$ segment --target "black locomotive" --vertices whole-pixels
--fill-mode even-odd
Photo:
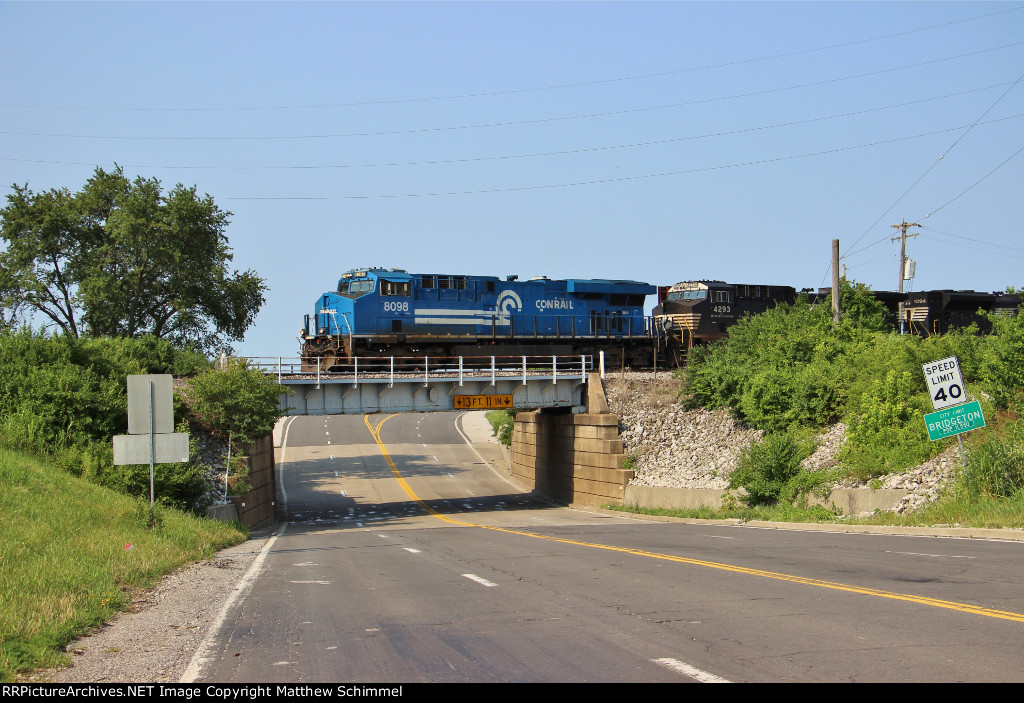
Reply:
[[[682,282],[658,289],[659,303],[654,309],[652,326],[659,357],[671,365],[682,365],[688,350],[694,346],[717,340],[727,335],[729,328],[745,315],[761,313],[781,303],[792,304],[801,293],[812,302],[823,301],[830,294],[830,289],[796,289],[790,286],[734,284],[713,280]],[[1016,315],[1022,300],[1021,295],[999,292],[989,293],[970,291],[939,290],[904,294],[891,291],[872,291],[873,295],[890,312],[886,320],[895,330],[926,337],[976,325],[981,333],[990,332],[991,322],[978,311],[1003,315]]]

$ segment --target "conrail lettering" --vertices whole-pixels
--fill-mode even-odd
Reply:
[[[536,300],[536,307],[540,310],[549,309],[572,310],[574,309],[573,301],[561,300],[543,300]]]

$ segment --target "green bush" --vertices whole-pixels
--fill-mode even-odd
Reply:
[[[281,414],[278,405],[279,396],[287,390],[263,372],[249,366],[243,359],[231,359],[223,369],[209,369],[189,380],[187,394],[187,404],[209,429],[224,437],[232,436],[234,442],[248,444],[270,433]]]
[[[796,371],[792,386],[792,405],[794,418],[801,426],[818,427],[833,424],[840,419],[843,408],[846,402],[846,390],[843,376],[844,370],[829,359],[817,358],[810,363]]]
[[[994,314],[987,316],[992,325],[992,333],[981,362],[980,376],[999,406],[1005,408],[1010,406],[1014,397],[1020,394],[1024,386],[1024,302],[1015,317],[1006,317]]]
[[[748,494],[742,498],[743,502],[750,506],[773,504],[779,501],[785,489],[801,472],[800,463],[809,456],[813,448],[809,443],[800,440],[793,432],[766,435],[759,441],[752,444],[742,452],[738,466],[730,475],[730,488],[744,488]]]
[[[280,394],[290,391],[259,370],[249,367],[245,360],[231,359],[224,368],[210,369],[189,380],[187,394],[187,402],[190,409],[200,419],[204,426],[215,434],[227,439],[230,457],[225,457],[234,494],[244,494],[252,490],[248,477],[248,468],[242,463],[240,453],[256,440],[272,432],[275,423],[282,416],[278,406]]]
[[[747,379],[741,396],[737,414],[739,419],[756,427],[771,432],[783,430],[791,425],[795,420],[795,411],[793,405],[793,389],[790,385],[793,377],[792,372],[776,368],[766,368]]]
[[[46,457],[67,472],[132,495],[149,498],[148,466],[113,466],[112,437],[127,431],[127,376],[137,374],[185,373],[212,367],[206,359],[192,349],[178,350],[169,342],[152,337],[132,338],[75,338],[65,335],[46,335],[25,329],[0,333],[0,445]],[[160,465],[155,472],[156,491],[165,504],[201,510],[206,489],[202,468],[191,463]],[[176,396],[176,415],[183,418],[184,410]]]
[[[930,441],[922,418],[926,411],[927,395],[918,390],[920,373],[916,376],[907,371],[899,372],[890,369],[884,377],[873,382],[871,390],[859,399],[856,415],[848,419],[847,440],[839,456],[840,462],[849,469],[854,477],[863,480],[876,475],[889,473],[920,464],[934,454],[938,445]]]
[[[492,427],[492,436],[495,436],[502,445],[506,447],[510,447],[515,423],[515,410],[499,410],[486,412],[486,417]]]

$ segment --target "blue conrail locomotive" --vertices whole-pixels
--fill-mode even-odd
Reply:
[[[435,274],[412,274],[400,269],[369,268],[351,270],[341,275],[336,291],[325,292],[316,302],[313,315],[306,315],[300,335],[304,368],[344,369],[353,357],[399,356],[460,357],[605,354],[609,364],[644,365],[651,363],[652,337],[644,311],[645,297],[658,291],[655,286],[636,281],[579,279],[553,280],[541,276],[520,282],[516,276],[506,277]]]

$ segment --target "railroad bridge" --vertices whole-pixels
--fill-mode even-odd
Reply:
[[[280,395],[279,405],[284,415],[315,415],[446,411],[455,410],[517,409],[507,476],[523,490],[553,501],[585,505],[621,504],[632,472],[625,468],[625,455],[618,434],[618,419],[608,408],[601,381],[604,377],[604,356],[553,356],[418,358],[386,357],[352,359],[351,368],[341,372],[302,371],[300,359],[248,358],[249,363],[273,376],[292,392]]]
[[[302,371],[301,359],[254,357],[246,359],[254,366],[273,376],[290,391],[280,395],[279,407],[284,415],[316,415],[524,408],[567,408],[574,412],[584,412],[588,404],[584,392],[588,374],[599,370],[603,379],[603,354],[598,358],[595,370],[593,356],[555,356],[428,357],[356,357],[343,372]]]

